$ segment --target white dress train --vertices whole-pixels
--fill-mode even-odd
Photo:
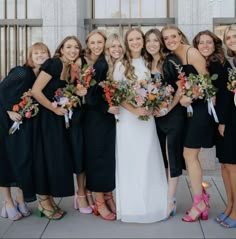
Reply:
[[[117,123],[116,140],[116,191],[117,219],[124,222],[151,223],[159,221],[165,218],[167,213],[167,183],[164,164],[161,150],[156,130],[155,121],[152,115],[148,121],[139,120],[137,115],[135,115],[124,108],[120,106],[119,122]],[[139,80],[145,79],[145,74],[148,70],[145,65],[143,58],[136,58],[132,63],[135,68],[135,73]],[[124,76],[124,66],[120,63],[118,63],[115,68],[114,75],[114,80],[121,80]]]

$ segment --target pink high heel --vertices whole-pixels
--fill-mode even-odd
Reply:
[[[5,202],[3,207],[1,211],[1,217],[11,219],[9,220],[15,221],[21,219],[23,217],[21,213],[18,211],[16,207],[10,208],[6,207],[7,202]]]
[[[90,214],[94,211],[93,210],[90,206],[83,208],[79,206],[79,198],[86,198],[86,197],[85,195],[81,196],[76,193],[74,197],[74,208],[75,210],[79,210],[81,213],[86,214]]]
[[[193,222],[197,221],[199,217],[203,220],[208,220],[208,213],[209,205],[208,201],[205,201],[206,197],[205,198],[203,194],[199,196],[194,196],[194,199],[193,206],[198,212],[198,213],[195,218],[190,217],[189,214],[185,213],[187,214],[182,218],[182,221],[187,222]],[[206,208],[202,210],[198,208],[198,204],[202,201],[204,201],[204,202],[206,206]]]

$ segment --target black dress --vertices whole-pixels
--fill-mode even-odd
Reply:
[[[187,119],[186,130],[186,134],[184,144],[185,147],[190,148],[210,148],[214,146],[214,133],[215,125],[213,117],[208,113],[208,109],[207,102],[202,99],[198,99],[191,104],[193,109],[193,116],[188,118]],[[191,65],[187,63],[186,65],[182,65],[183,69],[183,73],[184,71],[187,77],[190,73],[194,74],[198,74],[197,70]]]
[[[103,91],[102,87],[98,85],[98,83],[106,79],[106,75],[108,68],[108,66],[104,56],[101,56],[94,65],[95,73],[95,79],[97,83],[93,86],[89,88],[86,97],[86,106],[83,119],[85,151],[85,167],[87,188],[92,191],[97,192],[107,192],[112,191],[115,187],[115,132],[116,128],[115,123],[115,116],[107,112],[109,107],[107,103],[103,98]]]
[[[24,197],[27,202],[33,201],[36,199],[35,195],[32,171],[33,145],[33,124],[34,118],[30,119],[23,119],[23,124],[20,125],[20,129],[15,131],[13,135],[8,135],[8,131],[13,122],[7,114],[7,110],[11,111],[14,104],[19,103],[24,92],[28,91],[32,86],[36,78],[32,68],[24,66],[19,66],[12,69],[0,85],[0,120],[1,124],[0,135],[1,144],[0,175],[0,185],[4,187],[17,186],[23,190]]]
[[[183,169],[186,169],[184,160],[183,155],[183,146],[185,130],[185,123],[186,117],[185,108],[178,103],[166,116],[160,117],[155,118],[156,122],[157,131],[161,146],[164,160],[165,162],[165,166],[168,167],[168,164],[166,156],[166,139],[167,141],[168,147],[169,165],[171,177],[177,177],[181,175]],[[163,66],[163,82],[171,85],[176,91],[178,87],[175,82],[178,81],[178,73],[174,66],[170,61],[171,60],[177,63],[175,64],[180,64],[179,59],[175,55],[171,54],[166,57]]]
[[[35,123],[34,146],[35,155],[34,160],[34,171],[36,190],[37,194],[44,195],[51,195],[54,197],[62,197],[74,195],[73,171],[72,160],[69,139],[69,132],[65,127],[65,121],[63,116],[59,116],[50,110],[40,105],[40,112]],[[41,70],[52,76],[49,82],[43,90],[44,95],[51,101],[53,101],[54,94],[57,89],[63,87],[67,84],[64,80],[60,80],[60,76],[63,68],[63,64],[59,58],[52,58],[54,59],[49,59],[42,65]]]
[[[225,128],[224,137],[220,136],[218,132],[218,124],[216,130],[217,134],[216,141],[216,149],[217,157],[220,163],[227,164],[236,164],[235,150],[236,146],[235,140],[236,128],[236,107],[234,104],[233,93],[227,89],[228,74],[228,70],[232,66],[226,61],[224,65],[218,62],[210,62],[209,69],[210,74],[218,74],[218,79],[212,83],[219,89],[216,96],[216,111],[220,124],[224,124]]]

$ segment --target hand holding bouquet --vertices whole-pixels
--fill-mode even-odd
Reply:
[[[111,81],[107,80],[99,83],[100,86],[103,87],[104,95],[105,100],[108,102],[109,107],[115,106],[119,106],[123,100],[125,100],[127,92],[127,82],[126,80],[118,81]],[[115,115],[116,121],[119,122],[118,115]]]
[[[184,74],[186,73],[182,71],[182,67],[181,67],[173,61],[171,61],[175,66],[178,71],[179,76],[177,77],[180,81],[181,90],[181,94],[182,96],[186,96],[192,99],[203,99],[208,101],[208,110],[209,114],[213,114],[215,121],[218,122],[218,121],[212,101],[212,97],[216,94],[217,90],[213,84],[212,85],[212,81],[217,79],[219,75],[215,74],[211,75],[213,76],[209,76],[209,74],[198,74],[196,75],[191,73],[188,77]],[[192,117],[193,113],[193,109],[191,105],[191,104],[187,106],[187,111],[188,117]]]
[[[169,104],[172,100],[172,96],[173,88],[170,86],[166,86],[162,85],[161,80],[162,79],[155,79],[151,78],[147,75],[146,79],[138,81],[132,81],[134,82],[129,85],[129,92],[127,98],[127,102],[131,104],[135,107],[144,107],[149,111],[159,110],[163,113],[165,111],[164,108],[168,109],[167,108]],[[139,116],[138,118],[142,120],[147,120],[149,119],[149,115],[145,115],[143,116]]]
[[[15,131],[20,129],[20,124],[22,124],[24,118],[28,119],[33,117],[36,116],[39,110],[38,108],[38,104],[36,103],[35,102],[32,97],[31,90],[26,91],[21,98],[21,101],[17,104],[13,105],[12,111],[19,114],[21,116],[21,120],[19,121],[15,121],[9,130],[9,134],[13,134]]]
[[[96,82],[93,78],[95,74],[95,70],[92,65],[86,64],[81,68],[79,67],[72,67],[72,70],[74,75],[77,80],[77,89],[85,88],[87,89],[91,86],[95,85],[96,83]],[[83,95],[82,100],[83,105],[85,102],[85,98]]]
[[[66,87],[57,89],[54,96],[54,100],[52,103],[53,107],[56,108],[57,106],[61,106],[62,108],[67,109],[67,113],[64,114],[66,128],[69,128],[69,119],[71,119],[73,114],[73,108],[77,107],[78,104],[81,105],[79,97],[76,94],[77,88],[72,84],[67,84]]]
[[[228,90],[234,93],[234,103],[236,106],[236,68],[232,68],[234,69],[228,69],[229,74],[228,75],[228,79],[227,86]]]

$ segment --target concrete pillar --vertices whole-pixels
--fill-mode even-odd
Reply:
[[[83,44],[84,40],[84,25],[85,11],[86,7],[85,4],[86,0],[79,0],[81,1],[73,0],[43,0],[41,5],[42,9],[43,29],[43,40],[49,47],[53,55],[56,48],[63,38],[69,35],[74,35],[78,36]]]

